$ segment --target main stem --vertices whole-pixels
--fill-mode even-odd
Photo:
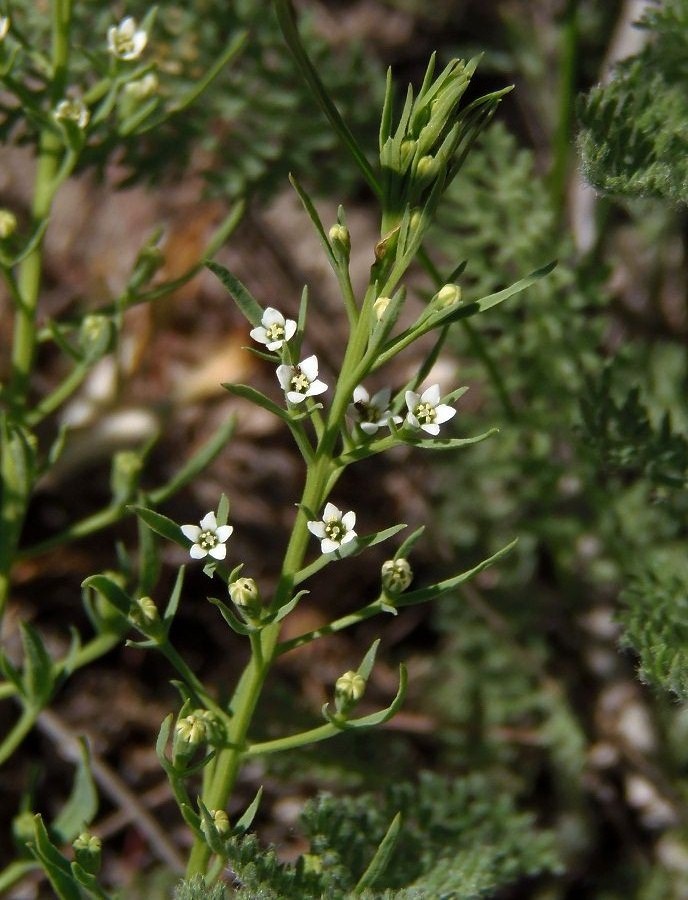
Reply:
[[[229,746],[219,752],[211,778],[202,799],[207,809],[225,809],[239,773],[248,732],[264,683],[276,655],[276,648],[281,625],[277,622],[261,630],[253,639],[251,657],[240,679],[231,702],[233,715],[227,737]],[[323,446],[308,471],[300,505],[284,559],[282,573],[276,594],[276,607],[286,603],[292,591],[294,574],[302,567],[308,540],[306,509],[318,510],[322,504],[331,467],[330,455]],[[197,838],[191,852],[187,868],[187,877],[206,873],[212,851],[204,840]]]

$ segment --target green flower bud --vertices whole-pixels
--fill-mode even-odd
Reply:
[[[379,297],[373,302],[373,307],[377,320],[380,321],[384,314],[391,301],[390,297]]]
[[[229,593],[232,601],[240,612],[249,620],[253,620],[258,619],[262,610],[262,601],[259,588],[255,580],[249,577],[243,577],[237,579],[228,586]]]
[[[366,686],[366,680],[355,671],[350,670],[339,677],[335,684],[335,705],[339,713],[345,713],[355,706],[364,694]]]
[[[88,359],[95,361],[104,355],[110,348],[113,336],[113,329],[111,320],[106,316],[94,314],[85,316],[82,322],[79,334],[79,342],[81,350]]]
[[[403,592],[410,586],[413,576],[412,570],[407,560],[405,558],[388,560],[384,562],[381,568],[381,576],[383,588],[386,594],[391,596],[395,596]]]
[[[0,209],[0,240],[5,240],[12,236],[16,232],[17,226],[17,219],[14,213],[7,209]]]
[[[12,822],[12,834],[17,845],[24,851],[28,842],[33,842],[35,838],[34,821],[34,814],[27,810],[15,816]]]
[[[113,498],[120,503],[125,503],[131,500],[137,489],[140,475],[143,465],[141,457],[137,451],[119,451],[113,457],[110,481]]]
[[[348,257],[351,245],[349,229],[344,225],[340,224],[335,224],[330,229],[328,235],[330,241],[335,251],[340,250],[344,256]]]
[[[136,623],[145,626],[149,626],[159,621],[159,616],[157,608],[152,598],[147,596],[139,598],[136,602],[136,607],[132,610],[131,617]]]
[[[429,181],[437,174],[438,166],[436,158],[430,155],[424,155],[419,159],[416,169],[416,176],[419,181]]]
[[[229,819],[227,813],[223,810],[210,809],[209,812],[213,819],[213,823],[218,833],[222,835],[226,834],[230,829]]]
[[[402,174],[407,170],[416,151],[417,145],[416,141],[412,139],[405,139],[402,143],[400,148],[401,162],[400,166]]]
[[[460,286],[455,284],[446,284],[441,288],[433,298],[431,302],[436,309],[447,309],[460,303],[462,298],[462,291]]]
[[[101,860],[101,838],[87,832],[82,832],[75,840],[72,845],[75,852],[76,861],[84,870],[93,875],[97,874],[100,868]]]
[[[178,720],[175,726],[175,730],[180,739],[186,744],[195,747],[205,740],[207,735],[207,724],[204,720],[203,716],[195,712]]]

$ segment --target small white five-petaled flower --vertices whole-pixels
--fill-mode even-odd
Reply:
[[[421,395],[412,391],[407,391],[405,397],[408,410],[407,421],[412,427],[421,429],[434,436],[439,433],[439,426],[449,420],[456,414],[456,410],[451,406],[440,403],[440,386],[436,384],[429,387]]]
[[[279,350],[285,342],[290,340],[296,332],[297,324],[295,320],[287,319],[275,308],[267,307],[264,312],[261,321],[261,325],[251,330],[249,335],[256,341],[266,345],[269,351]]]
[[[187,524],[181,526],[181,530],[185,537],[193,542],[189,552],[192,559],[201,559],[208,555],[218,560],[226,558],[226,542],[234,531],[233,526],[225,525],[218,526],[215,513],[211,511],[200,520],[200,525]]]
[[[145,30],[138,29],[136,20],[128,15],[118,25],[109,27],[107,34],[107,42],[110,53],[118,59],[129,61],[137,59],[143,51],[147,43],[148,36]]]
[[[321,540],[321,550],[323,554],[333,552],[356,537],[354,529],[356,518],[355,512],[350,511],[343,514],[334,504],[328,502],[325,507],[322,520],[318,521],[308,521],[307,526],[310,532]]]
[[[349,414],[356,419],[360,427],[366,434],[371,435],[375,434],[381,426],[388,425],[391,420],[396,426],[404,421],[401,416],[393,415],[389,408],[391,393],[390,388],[385,388],[370,397],[368,391],[360,384],[355,389],[353,395],[353,402],[349,408]]]
[[[295,366],[281,365],[277,368],[277,377],[281,386],[285,392],[288,400],[293,403],[301,403],[306,397],[319,395],[327,390],[327,385],[318,379],[318,363],[316,355],[312,355]]]

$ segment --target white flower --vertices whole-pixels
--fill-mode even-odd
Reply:
[[[356,520],[356,512],[350,511],[344,514],[329,501],[325,507],[322,520],[318,521],[308,521],[307,526],[310,532],[321,540],[321,550],[323,554],[333,552],[356,537],[354,527]]]
[[[408,409],[407,421],[412,427],[421,429],[434,436],[439,433],[439,426],[452,418],[457,413],[453,407],[440,403],[440,392],[439,385],[435,384],[428,388],[420,395],[412,391],[407,391],[405,397]]]
[[[401,416],[393,415],[389,409],[391,391],[389,387],[378,391],[371,399],[368,392],[361,384],[354,389],[353,401],[348,410],[349,414],[356,419],[360,427],[366,434],[374,435],[381,426],[389,425],[390,420],[396,425],[401,424],[403,420]]]
[[[148,36],[145,30],[137,29],[137,21],[131,16],[124,18],[118,25],[109,27],[107,34],[107,42],[110,53],[118,59],[129,61],[137,59],[143,51],[147,43]]]
[[[215,513],[211,511],[200,520],[200,526],[189,524],[181,526],[181,530],[185,537],[193,542],[189,552],[192,559],[201,559],[209,555],[218,560],[226,558],[226,542],[234,531],[233,526],[227,525],[218,526]]]
[[[159,85],[158,77],[155,73],[149,72],[140,79],[136,79],[127,83],[124,88],[125,94],[135,100],[140,101],[148,98],[157,92]]]
[[[7,16],[0,16],[0,41],[4,40],[9,30],[10,26],[10,18]]]
[[[255,341],[265,344],[268,350],[273,351],[279,350],[285,341],[289,341],[296,331],[297,325],[296,321],[286,318],[275,308],[269,307],[264,310],[260,326],[250,330],[250,335]]]
[[[90,113],[86,105],[80,97],[75,97],[71,98],[65,98],[58,103],[53,114],[55,119],[59,121],[71,121],[77,124],[79,128],[85,129],[90,119]]]
[[[312,355],[295,366],[281,365],[277,368],[277,377],[281,386],[285,392],[288,400],[293,403],[301,403],[306,397],[319,395],[327,390],[327,385],[317,379],[318,373],[318,362],[316,356]]]

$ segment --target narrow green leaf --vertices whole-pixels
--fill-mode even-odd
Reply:
[[[255,817],[261,801],[263,791],[263,787],[260,786],[254,799],[237,822],[232,831],[233,835],[243,834],[249,829]]]
[[[480,442],[499,432],[499,428],[493,428],[481,434],[473,437],[460,439],[441,438],[414,440],[406,438],[405,442],[412,446],[432,450],[449,450]]]
[[[201,828],[206,842],[212,851],[222,857],[226,856],[227,852],[226,841],[218,831],[213,818],[208,809],[199,796],[197,801],[200,812]]]
[[[274,618],[271,619],[272,622],[280,622],[296,607],[301,598],[310,592],[307,590],[301,590],[287,603],[280,607]]]
[[[247,385],[226,383],[221,386],[234,395],[240,397],[249,401],[271,413],[286,422],[291,422],[293,418],[289,410],[279,406],[259,391]]]
[[[376,639],[366,653],[358,669],[356,673],[368,681],[373,668],[377,652],[379,647],[380,639]]]
[[[405,540],[394,555],[394,559],[407,558],[413,547],[423,534],[425,530],[425,525],[421,526],[409,536]]]
[[[82,583],[82,587],[87,588],[91,588],[102,594],[113,607],[124,616],[128,616],[132,607],[133,601],[129,596],[116,582],[104,575],[95,575],[85,579]]]
[[[289,178],[291,183],[298,195],[304,208],[312,222],[320,238],[324,250],[333,269],[337,271],[338,265],[337,261],[332,251],[328,237],[325,231],[318,213],[313,203],[294,175],[290,173]]]
[[[164,766],[169,765],[169,761],[166,752],[167,747],[174,719],[174,715],[170,713],[161,724],[156,742],[156,753],[160,762]]]
[[[167,517],[153,510],[143,507],[133,505],[128,508],[142,519],[148,527],[161,536],[187,549],[191,543],[182,533],[179,525]]]
[[[111,896],[104,891],[99,884],[96,876],[87,872],[78,862],[72,861],[70,868],[74,879],[84,888],[89,892],[90,897],[97,898],[97,900],[111,900]]]
[[[391,130],[393,114],[394,86],[391,67],[387,68],[385,94],[381,118],[381,122],[379,132],[379,150],[381,151],[391,134]]]
[[[431,586],[402,594],[395,598],[395,603],[397,607],[409,606],[428,601],[456,588],[496,562],[511,551],[515,546],[518,540],[514,540],[494,554],[471,569]]]
[[[52,660],[46,649],[40,636],[30,623],[25,622],[20,625],[24,655],[23,672],[23,692],[25,697],[30,704],[40,709],[46,704],[52,693],[55,681]]]
[[[354,888],[354,893],[358,894],[364,890],[373,886],[387,868],[396,845],[400,834],[402,821],[401,813],[397,813],[393,819],[383,839],[377,849],[370,863]]]
[[[90,758],[88,748],[84,740],[79,739],[79,750],[80,756],[70,796],[50,827],[61,843],[67,843],[73,841],[94,819],[98,809],[98,795],[90,768]]]
[[[401,665],[399,675],[399,687],[396,696],[390,705],[383,710],[357,719],[349,720],[337,719],[327,711],[327,703],[323,709],[323,712],[330,723],[339,730],[352,730],[370,728],[383,723],[392,718],[400,708],[406,696],[408,678],[405,666]]]
[[[400,524],[366,536],[356,538],[336,553],[322,554],[311,563],[296,573],[294,577],[294,585],[297,586],[330,563],[340,558],[347,558],[358,554],[369,547],[377,544],[393,536],[408,526]]]
[[[176,613],[181,596],[185,573],[185,567],[181,566],[178,573],[174,586],[164,612],[163,621],[166,631],[168,631],[171,624]]]
[[[34,820],[34,840],[28,844],[30,851],[42,866],[59,900],[82,900],[82,896],[78,886],[74,879],[69,862],[51,842],[47,831],[40,815],[35,815]]]
[[[212,260],[207,260],[204,265],[221,281],[233,298],[238,308],[249,322],[254,326],[260,326],[263,314],[263,309],[241,281],[222,265]]]
[[[218,608],[222,616],[231,629],[242,636],[246,636],[257,631],[255,627],[247,625],[239,620],[228,606],[218,599],[209,597],[208,601]]]

